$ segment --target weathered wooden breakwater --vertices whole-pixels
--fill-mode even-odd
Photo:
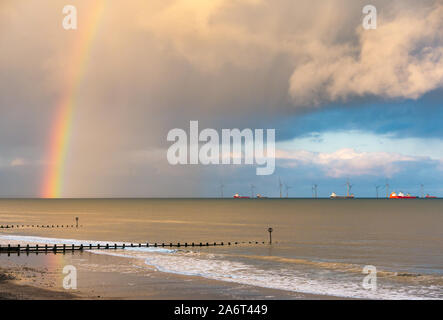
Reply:
[[[143,247],[148,248],[181,248],[227,246],[231,246],[243,244],[265,244],[265,242],[253,241],[244,241],[238,242],[208,242],[204,243],[202,242],[194,243],[196,242],[188,243],[140,243],[136,244],[132,243],[128,244],[107,243],[103,244],[83,244],[77,245],[73,244],[69,245],[63,244],[56,244],[26,245],[15,244],[15,245],[8,244],[7,246],[3,245],[0,245],[0,254],[5,253],[9,254],[14,253],[20,255],[20,254],[39,253],[60,253],[89,250],[113,250],[131,248],[139,248]]]
[[[51,224],[40,224],[30,225],[16,224],[12,224],[10,225],[0,225],[0,229],[11,229],[16,228],[14,229],[23,228],[78,228],[83,226],[81,225],[71,225],[67,224],[61,225],[62,224],[57,225]]]

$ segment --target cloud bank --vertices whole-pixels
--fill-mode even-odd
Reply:
[[[307,105],[317,105],[323,102],[346,100],[352,97],[371,95],[386,98],[405,98],[416,99],[428,92],[443,86],[443,3],[437,1],[432,5],[412,8],[398,4],[391,16],[381,14],[378,25],[377,30],[365,30],[361,27],[357,28],[358,41],[354,43],[347,43],[330,46],[318,44],[318,50],[311,53],[307,61],[296,67],[290,79],[290,92],[296,104]]]

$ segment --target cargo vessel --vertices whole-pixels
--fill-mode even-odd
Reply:
[[[389,197],[391,199],[414,199],[418,198],[417,196],[413,196],[408,193],[406,195],[401,192],[398,193],[392,192]]]
[[[354,194],[352,194],[350,193],[352,186],[349,181],[346,182],[347,192],[345,196],[340,196],[338,195],[334,192],[331,193],[330,198],[333,199],[354,199]]]

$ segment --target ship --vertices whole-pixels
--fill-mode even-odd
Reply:
[[[433,199],[438,198],[436,196],[432,196],[428,194],[426,194],[425,198],[428,199]]]
[[[233,196],[233,198],[238,199],[248,199],[251,197],[247,196],[242,196],[237,193]]]
[[[351,199],[355,198],[354,194],[348,194],[344,196],[340,196],[338,195],[334,192],[332,192],[330,196],[331,199]]]
[[[354,194],[351,194],[350,191],[352,187],[348,179],[348,181],[346,183],[347,188],[347,192],[345,196],[340,196],[338,195],[334,192],[331,193],[330,198],[333,199],[354,199]]]
[[[418,198],[417,196],[413,196],[408,193],[406,195],[401,192],[398,193],[392,192],[389,197],[391,199],[414,199]]]

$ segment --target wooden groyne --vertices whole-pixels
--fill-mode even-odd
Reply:
[[[75,224],[24,224],[14,224],[0,225],[0,229],[25,228],[78,228],[83,226],[79,224],[79,217],[75,217]]]
[[[81,224],[80,226],[74,225],[64,224],[64,225],[44,224],[27,225],[19,224],[12,224],[10,225],[0,225],[0,229],[4,229],[21,228],[78,228],[83,226]]]
[[[175,248],[204,247],[227,246],[246,244],[265,244],[265,242],[253,241],[244,241],[242,242],[208,242],[204,243],[202,242],[194,243],[196,242],[188,243],[140,243],[136,244],[132,243],[128,244],[118,244],[114,243],[98,244],[83,244],[77,245],[73,244],[69,245],[63,244],[56,244],[30,245],[28,244],[24,246],[19,244],[13,245],[0,245],[0,254],[5,253],[9,254],[14,253],[18,254],[41,253],[60,253],[90,250],[113,250],[131,248]]]

